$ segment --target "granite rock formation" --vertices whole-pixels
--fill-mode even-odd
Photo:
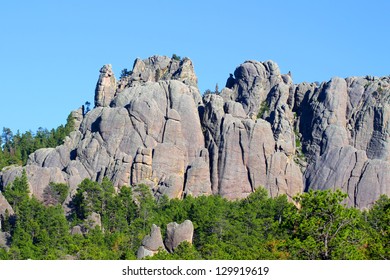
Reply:
[[[160,250],[164,250],[173,253],[175,249],[179,246],[179,244],[185,241],[192,244],[192,242],[194,231],[194,226],[190,220],[186,220],[182,223],[178,224],[175,222],[170,223],[167,225],[166,238],[164,243],[163,240],[160,227],[153,224],[151,228],[151,233],[143,238],[140,246],[137,252],[137,258],[142,259],[148,256],[152,256],[156,254]]]
[[[182,224],[178,224],[175,222],[169,223],[167,226],[167,236],[165,240],[165,245],[168,251],[172,253],[178,247],[180,243],[186,241],[191,244],[192,244],[193,234],[194,230],[194,226],[190,220],[185,220]]]
[[[348,194],[349,204],[361,208],[370,207],[380,194],[390,194],[389,159],[389,124],[390,77],[379,77],[366,77],[334,78],[318,87],[306,85],[297,88],[295,94],[300,102],[296,104],[299,127],[302,137],[302,148],[308,161],[308,167],[304,175],[305,189],[332,189],[339,188]]]
[[[290,198],[304,190],[340,188],[348,194],[348,204],[362,208],[369,207],[382,194],[390,195],[389,160],[389,121],[390,77],[365,77],[335,78],[321,84],[311,83],[294,84],[290,73],[282,74],[277,64],[271,61],[262,62],[247,61],[237,67],[220,93],[201,95],[197,86],[197,80],[192,61],[186,57],[180,60],[163,56],[154,56],[144,60],[136,59],[132,71],[124,73],[117,81],[110,64],[101,68],[95,92],[95,108],[87,113],[81,108],[72,113],[75,120],[75,129],[65,140],[63,144],[55,148],[38,150],[30,155],[27,166],[21,167],[9,167],[0,172],[0,191],[26,169],[31,193],[39,199],[50,182],[68,183],[71,191],[64,205],[70,200],[80,182],[85,178],[100,181],[106,177],[114,182],[115,187],[126,185],[147,184],[157,198],[165,194],[171,198],[216,194],[231,199],[243,198],[261,186],[267,189],[271,196],[285,194]]]
[[[138,259],[142,259],[148,256],[152,256],[157,253],[158,253],[159,250],[165,250],[165,248],[162,237],[161,233],[161,229],[157,226],[153,224],[152,226],[150,235],[145,236],[142,241],[137,253],[137,257]]]
[[[14,213],[14,212],[11,206],[2,194],[0,191],[0,230],[1,232],[2,222],[6,217],[8,212],[8,215],[13,215]]]

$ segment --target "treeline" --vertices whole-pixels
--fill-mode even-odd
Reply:
[[[31,130],[21,134],[19,131],[15,134],[8,128],[3,128],[2,134],[0,140],[0,170],[4,167],[11,165],[25,165],[30,154],[38,149],[43,148],[55,147],[62,144],[65,138],[74,128],[74,121],[70,114],[65,125],[61,125],[55,129],[47,130],[48,129],[39,128],[34,134]]]
[[[311,191],[298,196],[290,203],[285,195],[274,198],[269,197],[265,189],[259,189],[243,200],[229,201],[219,196],[186,197],[182,200],[163,197],[156,201],[147,186],[141,185],[133,188],[124,186],[117,191],[109,180],[105,179],[100,183],[85,179],[67,206],[69,210],[66,215],[62,206],[69,189],[63,184],[53,184],[45,190],[45,202],[40,202],[28,194],[27,176],[24,174],[4,190],[4,195],[13,207],[15,215],[8,215],[1,221],[3,230],[10,238],[10,248],[0,250],[0,259],[135,259],[137,251],[144,236],[150,233],[152,223],[160,226],[164,237],[167,224],[173,221],[180,223],[188,219],[194,223],[194,233],[193,244],[183,243],[171,254],[161,251],[150,259],[348,259],[390,259],[390,199],[383,195],[369,211],[347,207],[343,202],[347,196],[339,191]],[[93,214],[100,216],[102,222],[98,225],[90,220]],[[81,232],[70,234],[75,227],[80,228]]]

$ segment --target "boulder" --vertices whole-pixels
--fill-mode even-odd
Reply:
[[[92,212],[87,218],[84,224],[84,226],[87,230],[92,229],[97,227],[103,230],[102,225],[101,218],[100,214],[96,213],[97,212]]]
[[[182,224],[178,224],[175,222],[169,223],[167,226],[167,236],[165,240],[165,245],[168,251],[172,253],[177,247],[181,242],[186,241],[192,244],[193,233],[194,229],[192,222],[189,220],[185,220]]]
[[[83,234],[82,227],[79,225],[77,225],[73,227],[72,228],[70,233],[73,235],[77,235],[76,234],[82,235]]]
[[[141,244],[140,248],[138,249],[137,256],[138,259],[141,259],[147,256],[152,256],[157,253],[158,253],[159,250],[165,250],[165,248],[162,237],[160,228],[157,226],[153,224],[152,226],[150,235],[145,236],[142,241]]]
[[[0,230],[0,248],[3,248],[8,251],[11,245],[11,235],[7,232],[1,232]]]

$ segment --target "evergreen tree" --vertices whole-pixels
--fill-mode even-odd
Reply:
[[[292,223],[291,234],[293,238],[291,245],[294,254],[297,258],[312,259],[358,259],[365,258],[365,252],[361,248],[362,243],[367,238],[361,229],[362,219],[359,210],[347,207],[342,203],[347,195],[338,190],[334,192],[329,190],[323,191],[312,191],[296,196],[295,200],[299,205],[299,209],[290,216]]]
[[[370,259],[390,259],[390,198],[384,195],[382,195],[376,202],[372,208],[364,213],[366,219],[368,223],[366,229],[370,236],[370,241],[366,243],[368,248]]]
[[[22,202],[26,201],[29,197],[29,190],[27,174],[25,170],[23,170],[22,175],[21,177],[16,177],[12,184],[6,186],[5,189],[4,196],[10,204],[12,208],[16,211]]]

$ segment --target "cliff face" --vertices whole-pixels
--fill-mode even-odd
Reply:
[[[264,186],[272,196],[286,194],[291,197],[305,190],[341,188],[348,193],[350,206],[368,207],[382,194],[390,194],[389,155],[389,114],[390,78],[336,78],[320,85],[305,83],[294,85],[290,74],[281,74],[277,65],[273,62],[246,61],[238,67],[228,80],[226,86],[219,94],[200,95],[192,62],[187,58],[180,60],[159,56],[154,56],[145,60],[137,59],[131,72],[117,81],[109,64],[101,69],[95,92],[95,108],[86,114],[80,109],[73,113],[77,129],[68,136],[63,145],[53,149],[41,149],[30,155],[27,166],[9,168],[0,173],[0,182],[3,187],[26,170],[29,180],[31,192],[41,200],[44,190],[50,182],[61,182],[69,184],[73,193],[84,178],[100,181],[105,177],[111,179],[117,187],[142,183],[148,184],[157,197],[165,194],[172,198],[190,194],[194,196],[214,194],[219,194],[229,199],[243,198],[260,186]]]
[[[309,164],[304,176],[305,189],[329,189],[340,188],[347,193],[351,204],[361,208],[368,207],[382,194],[390,195],[389,156],[389,117],[390,77],[379,78],[369,77],[362,78],[352,77],[346,79],[334,78],[330,81],[316,88],[306,85],[294,93],[302,99],[297,109],[299,128],[302,134],[302,144]]]

